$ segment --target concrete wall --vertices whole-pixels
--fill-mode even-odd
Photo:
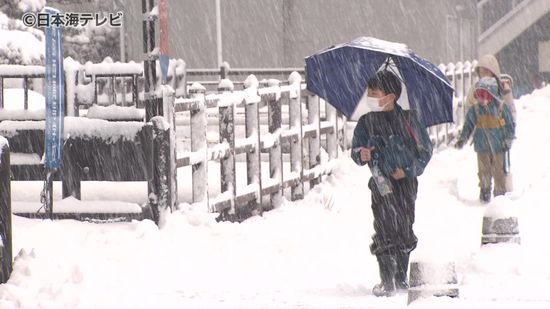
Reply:
[[[331,45],[351,40],[359,36],[372,36],[382,39],[405,43],[423,57],[435,63],[455,61],[460,59],[449,59],[449,51],[459,46],[449,46],[449,41],[457,41],[458,37],[447,37],[453,33],[447,30],[448,16],[471,16],[475,20],[475,0],[397,0],[393,1],[381,0],[221,0],[223,59],[233,67],[245,68],[300,67],[304,65],[304,57]],[[172,57],[184,59],[189,68],[217,68],[215,5],[215,0],[170,0],[170,53]],[[125,0],[125,18],[128,60],[143,60],[141,14],[141,1]],[[473,59],[477,35],[468,42],[463,54],[465,59]],[[457,13],[457,5],[462,5],[462,10]]]

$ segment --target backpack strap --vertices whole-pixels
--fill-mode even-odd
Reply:
[[[413,112],[409,111],[402,111],[403,116],[402,119],[404,124],[407,131],[411,137],[415,142],[418,145],[420,145],[420,141],[418,137],[417,133],[412,126],[410,122],[411,114]]]

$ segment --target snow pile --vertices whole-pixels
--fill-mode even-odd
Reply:
[[[548,106],[538,102],[550,88],[518,101],[518,138],[512,150],[512,166],[516,190],[492,202],[496,205],[514,205],[521,223],[521,244],[497,244],[480,247],[482,220],[487,207],[478,201],[477,160],[472,146],[459,150],[452,148],[437,151],[419,181],[415,229],[419,242],[412,260],[435,261],[454,261],[461,298],[428,298],[416,301],[407,307],[407,294],[389,298],[376,298],[370,288],[379,281],[377,264],[368,247],[373,230],[369,191],[366,186],[370,175],[368,167],[357,167],[346,152],[333,166],[332,175],[310,191],[303,200],[293,202],[285,201],[282,207],[251,218],[240,224],[215,222],[215,215],[186,204],[180,204],[180,209],[167,217],[163,228],[159,229],[150,221],[104,224],[93,224],[69,220],[51,221],[32,220],[13,217],[14,253],[21,252],[14,265],[14,271],[8,283],[0,286],[0,309],[69,308],[337,308],[499,308],[547,309],[550,302],[550,246],[546,234],[550,210],[547,206],[550,195],[550,162],[547,158],[549,131],[541,129],[548,119]],[[138,189],[132,184],[92,183],[84,182],[83,197],[85,201],[116,196],[125,202],[146,201],[146,183]],[[37,200],[42,183],[13,182],[14,207]],[[182,172],[191,171],[190,167],[178,170],[178,187],[187,194],[192,180]],[[219,165],[208,165],[208,172],[219,177]],[[54,183],[55,199],[59,200],[60,184]]]
[[[11,20],[5,13],[0,12],[0,62],[12,64],[31,65],[38,65],[43,63],[45,57],[44,38],[44,34],[42,31],[24,26],[20,19]],[[20,2],[19,5],[27,5],[34,7],[31,1],[25,1],[26,4]]]

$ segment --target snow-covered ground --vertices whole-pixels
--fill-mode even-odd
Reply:
[[[373,230],[367,181],[370,176],[368,168],[359,168],[345,155],[338,161],[332,176],[311,191],[304,200],[284,203],[282,207],[241,223],[216,223],[213,215],[182,205],[180,210],[168,216],[165,226],[160,229],[150,221],[98,224],[68,220],[44,221],[13,217],[14,252],[17,256],[11,278],[0,287],[0,309],[71,308],[406,308],[407,294],[389,298],[376,298],[370,288],[379,281],[376,260],[367,250]],[[427,298],[412,303],[409,308],[550,308],[550,243],[548,239],[550,188],[550,129],[550,86],[517,100],[518,116],[517,140],[512,151],[512,168],[515,190],[485,206],[478,202],[476,157],[471,145],[460,151],[453,148],[439,149],[420,180],[415,229],[420,243],[411,260],[455,262],[460,298]],[[480,246],[482,218],[487,207],[508,206],[518,213],[521,243]],[[14,209],[38,198],[32,184],[14,183]],[[135,202],[145,189],[127,185],[117,188],[119,201]],[[83,186],[83,197],[90,200],[97,199],[93,192],[106,191]]]

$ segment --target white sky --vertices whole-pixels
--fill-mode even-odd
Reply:
[[[192,209],[186,204],[181,204],[181,210],[169,216],[165,226],[160,230],[150,221],[123,223],[95,224],[68,220],[44,221],[13,217],[14,254],[20,252],[8,283],[0,286],[0,309],[73,308],[406,308],[407,294],[402,294],[392,298],[376,298],[371,293],[371,287],[379,281],[376,260],[367,250],[373,230],[367,181],[370,175],[368,168],[355,166],[346,153],[337,162],[333,175],[309,193],[304,200],[284,203],[283,207],[238,224],[214,222],[215,215]],[[478,202],[476,155],[470,145],[459,151],[453,148],[441,149],[436,152],[420,181],[415,228],[420,244],[411,257],[413,261],[455,263],[460,292],[460,299],[430,298],[412,303],[409,308],[550,308],[550,243],[547,238],[550,194],[550,131],[547,126],[550,115],[550,86],[517,100],[518,118],[517,138],[512,151],[512,170],[514,178],[514,191],[485,207]],[[83,184],[83,202],[71,200],[56,204],[69,208],[110,207],[119,209],[145,201],[145,184],[120,184],[88,182]],[[521,245],[503,244],[480,247],[482,217],[486,209],[504,206],[519,217]],[[39,207],[40,182],[13,182],[12,187],[14,210]],[[180,169],[180,198],[189,192],[188,170]],[[55,183],[56,199],[60,196],[60,185]]]

